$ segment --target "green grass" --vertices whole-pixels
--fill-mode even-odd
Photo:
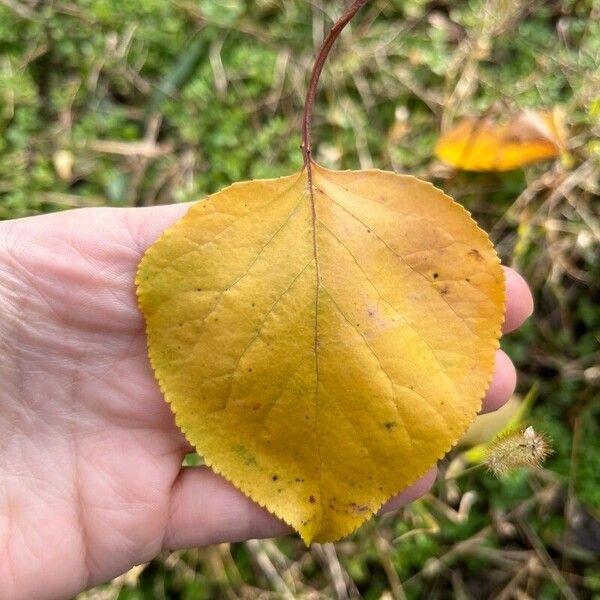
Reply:
[[[597,527],[600,510],[600,310],[599,220],[600,142],[600,6],[597,1],[560,0],[535,3],[475,0],[457,3],[391,0],[373,0],[339,41],[324,74],[316,109],[313,134],[317,161],[334,168],[376,167],[412,173],[433,181],[468,207],[492,236],[505,263],[517,267],[533,286],[537,314],[522,330],[502,342],[520,370],[520,394],[537,382],[540,390],[529,421],[550,436],[556,453],[539,472],[519,472],[500,482],[481,472],[437,487],[433,496],[367,526],[335,546],[305,549],[296,537],[257,544],[236,544],[159,556],[140,572],[86,594],[88,598],[273,598],[286,597],[325,598],[336,597],[407,598],[492,598],[511,585],[538,599],[568,597],[600,597],[600,575],[588,532]],[[238,180],[286,174],[301,168],[299,132],[304,90],[316,43],[339,12],[342,2],[196,0],[79,0],[75,2],[9,1],[0,1],[0,218],[13,218],[87,205],[144,205],[196,199]],[[569,150],[562,159],[503,174],[452,173],[434,160],[433,148],[441,127],[466,114],[507,113],[524,107],[548,108],[559,104],[565,111]],[[278,579],[269,578],[260,565],[264,556],[273,563]],[[457,512],[459,499],[476,494],[470,511]],[[576,523],[582,520],[589,526],[581,532]]]

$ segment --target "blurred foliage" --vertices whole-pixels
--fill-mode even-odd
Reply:
[[[372,0],[340,39],[325,70],[316,109],[313,133],[317,161],[334,168],[374,167],[408,172],[433,181],[468,207],[493,238],[505,263],[517,267],[533,286],[537,315],[502,343],[519,368],[522,394],[538,382],[540,394],[530,418],[533,425],[550,436],[556,453],[539,472],[518,472],[500,482],[481,472],[439,484],[431,495],[394,515],[384,516],[338,544],[305,550],[295,537],[271,542],[226,545],[159,556],[147,566],[86,594],[87,598],[357,598],[510,598],[517,590],[537,598],[600,597],[600,572],[597,565],[600,503],[600,272],[598,244],[600,236],[600,4],[595,0],[471,0],[459,3],[418,0]],[[0,0],[0,219],[99,204],[126,206],[193,200],[237,180],[286,174],[300,168],[299,130],[305,84],[315,48],[340,10],[343,2],[198,0]],[[456,173],[432,159],[436,136],[463,115],[500,114],[525,107],[550,108],[558,104],[564,110],[569,150],[559,160],[503,174]],[[441,472],[460,457],[456,451],[441,466]],[[265,556],[276,572],[264,571]]]

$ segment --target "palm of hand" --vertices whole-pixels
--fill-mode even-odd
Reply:
[[[133,280],[141,255],[162,230],[187,210],[182,205],[152,209],[90,209],[3,224],[0,270],[0,306],[7,317],[0,324],[0,353],[9,359],[0,364],[0,473],[3,484],[0,491],[0,579],[30,597],[68,595],[114,576],[133,565],[153,558],[163,547],[181,547],[283,532],[286,528],[205,468],[181,470],[182,457],[190,450],[158,388],[147,360],[143,321],[136,304]],[[423,492],[431,480],[431,474],[400,499],[406,502]],[[41,572],[44,581],[35,581]]]
[[[9,477],[7,510],[9,531],[0,532],[0,538],[8,537],[12,548],[3,562],[10,578],[12,562],[25,557],[33,574],[39,570],[35,560],[50,556],[54,564],[44,572],[62,582],[71,578],[74,591],[122,572],[128,565],[152,558],[161,549],[168,521],[171,489],[179,471],[186,444],[157,388],[147,361],[142,319],[137,310],[131,283],[140,254],[131,238],[124,219],[115,219],[115,211],[98,212],[100,236],[92,238],[86,235],[90,219],[80,212],[71,214],[68,226],[52,217],[24,234],[29,243],[20,246],[19,225],[9,242],[9,265],[15,274],[14,310],[28,319],[8,322],[8,339],[13,341],[8,367],[25,373],[11,395],[13,399],[0,414],[0,419],[16,426],[5,442],[1,460]],[[20,565],[12,568],[27,578]]]

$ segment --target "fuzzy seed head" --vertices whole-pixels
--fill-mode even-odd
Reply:
[[[535,431],[532,425],[522,429],[509,431],[502,433],[489,444],[485,460],[486,467],[497,477],[503,476],[512,470],[521,467],[538,467],[554,452],[544,434]]]

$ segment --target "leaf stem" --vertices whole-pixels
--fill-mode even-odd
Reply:
[[[346,11],[333,26],[325,38],[317,55],[311,74],[309,82],[304,106],[304,110],[302,122],[302,143],[301,147],[303,154],[305,166],[310,180],[311,170],[311,127],[314,102],[320,76],[325,62],[330,52],[333,45],[341,32],[362,6],[368,2],[368,0],[355,0]]]

